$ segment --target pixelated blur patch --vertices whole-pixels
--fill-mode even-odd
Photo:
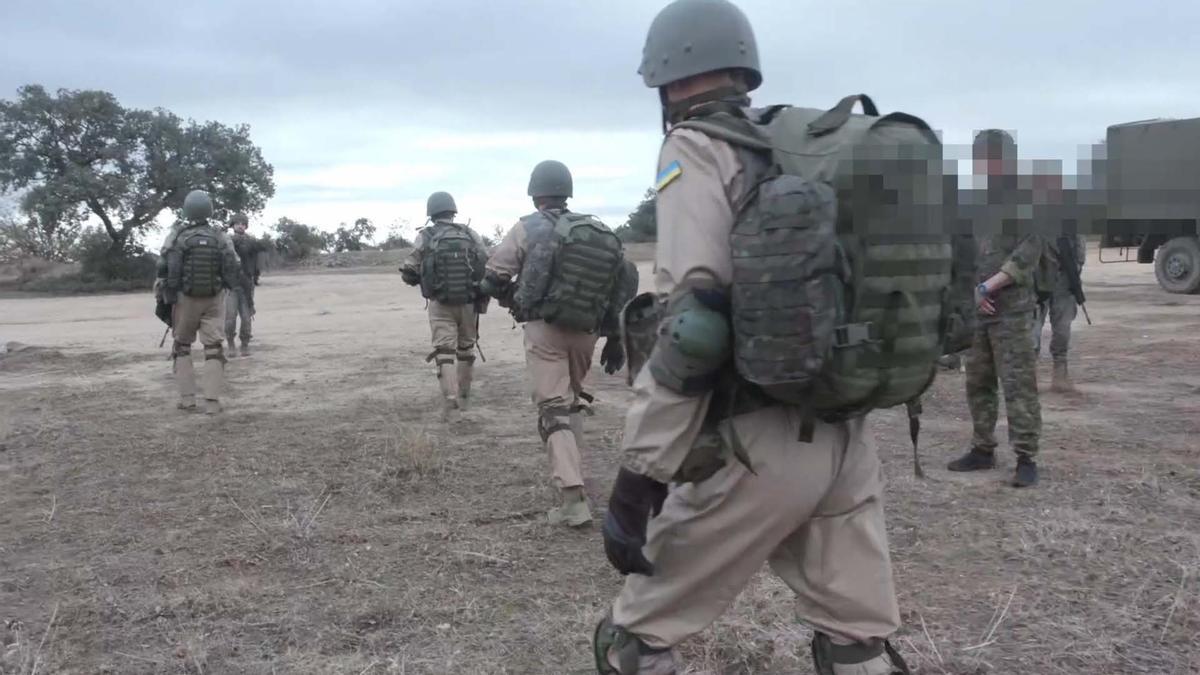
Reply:
[[[660,191],[669,185],[682,174],[682,167],[678,161],[673,161],[660,172],[656,180],[655,190]]]

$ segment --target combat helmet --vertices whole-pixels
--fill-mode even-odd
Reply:
[[[445,213],[457,213],[457,209],[456,204],[453,198],[448,192],[440,191],[431,194],[427,201],[427,217],[433,217]]]
[[[638,73],[642,76],[647,87],[659,88],[676,81],[708,72],[729,69],[741,69],[749,92],[757,88],[763,83],[756,41],[749,20],[739,8],[727,0],[676,0],[659,12],[649,28]]]
[[[247,214],[240,212],[234,214],[231,218],[229,223],[231,227],[239,224],[248,225],[248,219]]]
[[[205,220],[212,216],[214,209],[212,199],[206,191],[202,190],[193,190],[187,194],[184,200],[182,210],[184,219],[190,221],[195,222]]]
[[[557,197],[568,198],[573,197],[573,180],[569,169],[561,162],[554,160],[545,160],[536,165],[531,174],[527,192],[528,196],[535,198],[550,197]]]

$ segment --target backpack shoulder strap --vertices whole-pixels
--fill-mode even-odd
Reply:
[[[769,141],[754,123],[743,117],[737,117],[731,114],[723,112],[703,117],[688,119],[674,125],[671,129],[692,129],[714,138],[720,139],[735,145],[761,151],[770,151],[772,147]]]

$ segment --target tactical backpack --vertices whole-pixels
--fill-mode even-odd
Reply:
[[[219,235],[211,226],[201,225],[187,228],[180,232],[176,240],[176,246],[180,249],[181,280],[180,291],[187,296],[202,298],[212,297],[220,293],[223,287],[223,252]]]
[[[916,400],[932,382],[944,341],[952,260],[950,238],[942,211],[941,142],[923,120],[900,112],[880,117],[869,97],[849,96],[827,111],[780,105],[748,113],[733,106],[714,107],[676,125],[727,141],[739,149],[750,172],[749,191],[740,202],[730,239],[733,256],[732,319],[736,370],[740,379],[757,386],[768,398],[807,409],[803,437],[811,434],[811,418],[839,419]],[[851,114],[854,103],[861,101],[865,114]]]
[[[475,301],[475,284],[483,278],[484,261],[479,259],[476,242],[466,227],[452,223],[437,223],[430,230],[422,259],[421,280],[421,290],[423,297],[448,305],[462,305]]]
[[[590,215],[565,212],[559,214],[543,211],[528,217],[549,219],[548,223],[532,224],[531,245],[521,272],[514,300],[522,320],[541,319],[550,324],[570,330],[589,332],[598,330],[609,311],[614,292],[623,268],[623,249],[619,238],[604,223]]]

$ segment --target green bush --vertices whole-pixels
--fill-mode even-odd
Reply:
[[[103,230],[90,230],[82,237],[78,246],[77,257],[83,269],[78,280],[86,285],[91,284],[104,285],[108,282],[116,282],[118,289],[149,288],[153,285],[157,263],[157,257],[138,245],[129,245],[113,250],[112,241]]]

